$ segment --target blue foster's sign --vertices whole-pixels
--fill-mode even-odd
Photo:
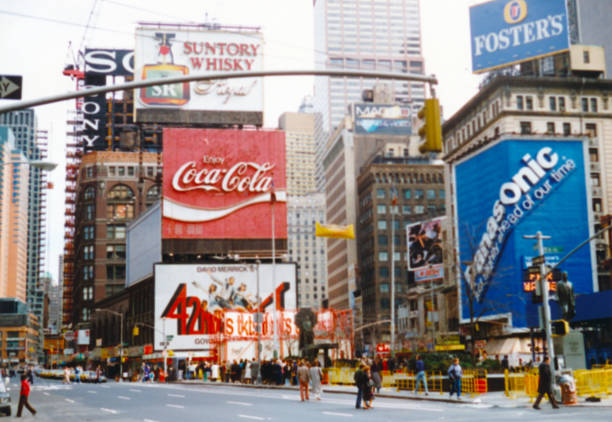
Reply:
[[[459,253],[461,285],[461,318],[468,321],[470,314],[467,289],[472,293],[475,316],[490,316],[511,315],[513,327],[526,327],[526,304],[531,299],[522,289],[522,260],[535,254],[533,239],[524,239],[523,235],[532,235],[539,231],[552,237],[544,245],[568,252],[591,235],[592,219],[586,182],[585,146],[582,140],[537,140],[503,139],[485,150],[465,159],[455,166],[454,181],[456,188],[456,231]],[[593,272],[594,266],[592,244],[579,250],[561,265],[567,271],[577,293],[593,293],[595,278]]]
[[[473,72],[477,73],[519,62],[567,50],[569,46],[567,15],[565,0],[495,0],[490,2],[470,7],[471,40]]]

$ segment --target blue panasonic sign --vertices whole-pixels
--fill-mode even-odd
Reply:
[[[470,7],[471,40],[473,73],[479,73],[492,69],[567,50],[569,46],[566,0],[495,0],[490,2]]]
[[[454,170],[454,181],[456,188],[456,231],[459,253],[461,285],[461,318],[466,321],[470,316],[470,298],[472,298],[472,310],[477,317],[511,315],[513,327],[526,327],[526,304],[530,298],[522,289],[522,263],[525,257],[537,255],[533,239],[524,239],[523,235],[532,235],[539,231],[552,238],[544,244],[562,257],[591,235],[589,196],[586,183],[588,173],[585,164],[585,146],[582,140],[525,140],[504,138],[487,149],[458,163]],[[592,293],[595,281],[593,245],[588,245],[579,250],[562,264],[562,270],[567,271],[576,293]]]

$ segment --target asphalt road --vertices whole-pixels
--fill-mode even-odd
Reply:
[[[23,419],[42,421],[101,421],[132,422],[245,421],[335,422],[350,421],[451,421],[456,422],[493,421],[497,422],[530,420],[545,421],[612,421],[612,408],[565,408],[553,411],[547,403],[542,404],[543,410],[538,412],[530,408],[506,408],[481,405],[461,404],[378,398],[374,402],[374,408],[369,410],[355,409],[355,394],[325,394],[320,401],[300,402],[298,391],[239,388],[241,387],[172,384],[168,385],[135,383],[78,384],[63,385],[60,381],[36,379],[30,397],[30,402],[39,412],[33,418],[26,409]],[[15,379],[10,386],[13,403],[13,416],[7,420],[15,418],[19,389]]]

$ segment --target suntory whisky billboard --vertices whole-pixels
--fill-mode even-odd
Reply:
[[[159,27],[144,26],[136,29],[135,68],[135,80],[145,80],[185,76],[199,74],[213,74],[256,71],[263,71],[263,38],[261,32],[248,32],[204,30],[186,26],[177,27],[167,25]],[[150,121],[146,116],[155,116],[159,123],[173,122],[180,123],[186,119],[179,116],[195,111],[232,112],[237,113],[263,113],[263,78],[217,79],[153,86],[135,90],[135,104],[137,121]],[[169,111],[165,113],[146,112],[155,109]],[[243,118],[240,123],[252,124]],[[163,121],[163,116],[167,116],[171,120]]]

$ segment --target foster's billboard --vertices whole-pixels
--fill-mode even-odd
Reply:
[[[543,56],[550,55],[569,49],[568,22],[565,0],[495,0],[487,3],[477,5],[470,8],[471,43],[473,72],[478,73]]]

